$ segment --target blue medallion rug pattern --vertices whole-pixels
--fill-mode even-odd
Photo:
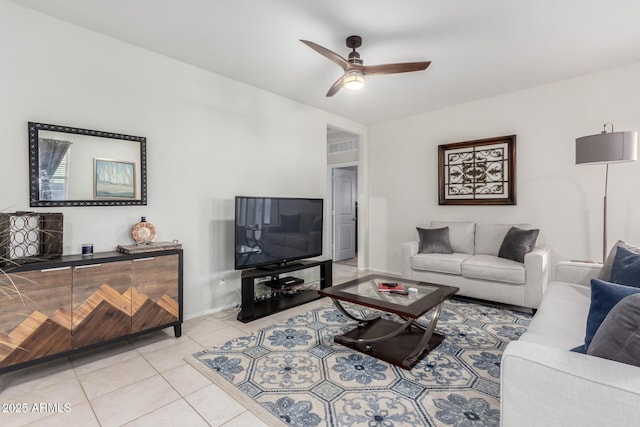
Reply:
[[[249,335],[228,341],[223,346],[195,354],[186,360],[233,395],[269,425],[286,425],[298,427],[325,426],[366,426],[370,427],[431,426],[482,427],[499,426],[499,382],[501,355],[507,344],[525,332],[531,318],[530,314],[454,298],[446,301],[436,330],[446,336],[445,341],[421,360],[412,370],[408,371],[334,343],[332,338],[357,326],[332,306],[317,308]],[[372,314],[371,310],[348,304],[349,311],[359,315]],[[431,316],[427,314],[419,322],[426,324]]]

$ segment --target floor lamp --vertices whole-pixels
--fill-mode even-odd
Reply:
[[[581,137],[576,139],[576,164],[606,164],[605,179],[603,217],[603,263],[606,258],[607,252],[607,202],[608,180],[608,171],[610,163],[628,162],[637,160],[637,143],[638,135],[636,131],[618,132],[614,132],[612,123],[605,123],[603,127],[603,131],[599,134]],[[610,125],[612,131],[606,132],[607,125]]]

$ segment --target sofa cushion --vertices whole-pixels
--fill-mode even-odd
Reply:
[[[552,329],[549,334],[541,334],[526,332],[519,339],[519,341],[534,343],[566,351],[580,344],[585,338],[581,335],[578,339],[568,340],[565,337],[553,335]]]
[[[511,227],[507,233],[503,241],[498,254],[499,258],[504,258],[524,263],[524,258],[526,254],[532,251],[535,246],[539,231],[538,229],[529,230],[525,230],[515,227]]]
[[[588,348],[587,354],[637,366],[640,366],[640,325],[640,294],[636,294],[626,297],[612,308],[596,332],[591,343]]]
[[[566,282],[551,282],[547,288],[541,303],[527,330],[522,339],[531,335],[537,336],[536,342],[565,350],[575,347],[583,343],[590,303],[590,287]],[[544,340],[550,341],[545,344]]]
[[[436,253],[426,254],[418,254],[411,257],[410,264],[413,269],[420,270],[424,270],[441,273],[445,273],[459,275],[461,274],[461,268],[463,261],[470,257],[470,254],[458,253],[454,253],[450,254],[440,254]]]
[[[529,224],[515,224],[511,225],[507,224],[485,224],[477,223],[475,231],[475,254],[485,254],[497,256],[503,241],[510,228],[514,226],[524,230],[528,230],[534,228]]]
[[[611,270],[610,282],[629,286],[640,287],[640,255],[620,245],[617,250]]]
[[[475,222],[457,222],[435,221],[431,221],[430,228],[438,228],[449,227],[449,236],[452,250],[459,253],[474,254],[474,248]]]
[[[612,248],[608,255],[600,272],[598,278],[605,281],[610,281],[611,270],[614,259],[617,252],[617,247],[624,247],[636,253],[640,253],[640,248],[625,242],[620,239]]]
[[[449,228],[447,227],[432,229],[427,229],[416,227],[419,235],[419,246],[418,253],[440,253],[449,254],[453,253],[450,243],[449,234]]]
[[[591,301],[586,326],[585,341],[583,345],[574,349],[575,352],[586,353],[593,338],[596,332],[611,309],[620,301],[624,298],[633,294],[640,293],[640,288],[611,283],[597,279],[591,279]]]
[[[510,260],[504,259],[489,255],[475,255],[465,260],[462,264],[462,276],[468,278],[483,279],[487,280],[520,285],[525,283],[525,269],[523,264]]]

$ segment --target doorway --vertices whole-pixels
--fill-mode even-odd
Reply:
[[[330,244],[331,256],[334,262],[358,267],[358,230],[359,226],[358,217],[358,188],[359,162],[360,154],[359,150],[360,140],[359,136],[346,131],[328,126],[327,131],[327,140],[328,148],[327,152],[328,174],[327,192],[330,216]]]

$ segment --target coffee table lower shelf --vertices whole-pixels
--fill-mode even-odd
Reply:
[[[381,318],[362,325],[344,334],[334,337],[335,342],[344,346],[387,362],[405,369],[410,369],[444,340],[445,336],[434,331],[429,341],[418,357],[411,361],[407,359],[416,350],[425,334],[424,330],[412,325],[399,334],[382,342],[371,344],[355,343],[351,340],[372,339],[391,333],[401,327],[399,323]]]

